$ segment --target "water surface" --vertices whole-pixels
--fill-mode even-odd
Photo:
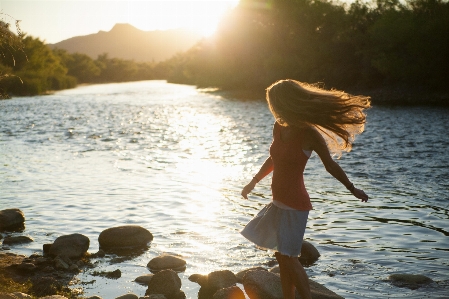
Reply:
[[[266,158],[271,140],[273,119],[264,101],[242,101],[204,92],[192,86],[169,84],[163,81],[140,82],[84,86],[46,96],[19,98],[0,102],[0,209],[20,208],[26,215],[26,234],[36,241],[30,244],[11,248],[15,252],[25,253],[41,252],[42,244],[51,242],[62,234],[80,233],[91,239],[90,252],[98,251],[98,234],[106,228],[128,224],[142,225],[153,233],[154,239],[149,250],[134,258],[111,264],[109,258],[99,261],[97,271],[122,270],[122,277],[115,281],[91,276],[88,271],[78,276],[81,282],[96,282],[84,285],[85,294],[113,298],[129,291],[143,297],[146,288],[133,282],[137,276],[149,273],[146,265],[152,258],[164,253],[180,254],[187,262],[187,270],[180,275],[187,298],[196,298],[199,286],[187,280],[191,274],[226,269],[236,272],[249,267],[271,265],[274,259],[271,252],[260,251],[237,233],[270,199],[270,177],[262,180],[248,200],[243,200],[239,194],[241,189],[251,178]],[[318,248],[322,257],[306,270],[309,276],[345,298],[447,298],[449,287],[448,197],[449,185],[449,137],[449,109],[410,107],[406,108],[374,107],[368,111],[368,124],[365,132],[356,141],[352,152],[344,155],[339,161],[357,187],[364,189],[370,196],[369,203],[361,203],[350,195],[341,184],[326,173],[318,157],[314,153],[307,166],[304,178],[314,207],[309,216],[306,238]],[[417,291],[395,287],[384,281],[392,273],[424,274],[436,282]]]

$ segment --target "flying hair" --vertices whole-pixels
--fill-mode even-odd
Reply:
[[[290,79],[277,81],[266,89],[266,98],[270,110],[278,123],[284,126],[289,126],[301,128],[308,126],[314,127],[320,131],[325,139],[331,153],[336,154],[341,158],[342,151],[350,151],[356,135],[360,134],[364,131],[364,127],[366,122],[366,115],[363,110],[370,108],[370,97],[364,96],[354,96],[338,90],[326,90],[319,87],[315,84],[309,84]]]

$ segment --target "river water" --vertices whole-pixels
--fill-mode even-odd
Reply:
[[[0,102],[0,209],[20,208],[26,216],[26,228],[23,234],[34,238],[34,243],[12,247],[11,251],[26,254],[42,251],[42,244],[51,243],[60,235],[78,233],[88,236],[91,242],[89,252],[98,251],[98,235],[106,228],[127,224],[140,225],[152,232],[154,239],[149,250],[134,258],[111,263],[112,256],[99,261],[96,271],[122,270],[122,277],[117,280],[95,277],[88,271],[79,275],[80,283],[73,287],[84,287],[85,294],[113,298],[131,291],[142,297],[147,289],[132,281],[138,276],[150,273],[146,266],[151,259],[163,253],[178,254],[187,261],[187,269],[180,275],[187,298],[196,298],[199,286],[186,279],[192,274],[228,269],[235,273],[248,267],[273,265],[273,253],[259,250],[237,233],[270,199],[270,177],[262,180],[248,200],[243,200],[239,194],[267,156],[271,138],[273,119],[264,101],[243,101],[198,90],[193,86],[169,84],[161,80],[127,83],[83,86],[46,96],[18,98]],[[315,153],[306,166],[305,180],[314,207],[309,216],[306,237],[321,253],[320,259],[306,270],[310,277],[345,298],[449,298],[449,134],[449,109],[427,107],[375,107],[369,110],[366,130],[356,141],[352,150],[338,161],[353,182],[371,196],[368,203],[359,202],[325,171]],[[423,274],[433,279],[434,283],[416,290],[396,287],[385,281],[393,273]]]

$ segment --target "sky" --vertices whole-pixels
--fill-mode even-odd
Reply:
[[[139,29],[146,31],[157,30],[162,30],[182,28],[194,30],[206,36],[213,34],[223,14],[238,4],[238,0],[123,0],[0,0],[0,19],[13,24],[15,20],[20,20],[20,28],[25,34],[38,38],[47,43],[55,43],[72,37],[96,33],[101,30],[109,32],[116,23],[128,23]]]

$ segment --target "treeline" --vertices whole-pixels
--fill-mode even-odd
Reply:
[[[225,89],[262,89],[279,79],[290,78],[308,82],[323,82],[328,87],[347,89],[371,89],[383,87],[395,87],[428,90],[448,90],[449,68],[449,5],[447,1],[437,0],[410,0],[406,2],[397,0],[379,0],[367,3],[356,1],[348,6],[324,0],[279,0],[273,1],[241,0],[240,5],[222,20],[215,42],[204,41],[185,53],[175,56],[163,64],[170,71],[166,76],[170,81],[201,86],[213,86]]]
[[[166,79],[171,82],[190,84],[202,87],[215,87],[227,90],[262,90],[277,79],[290,78],[308,82],[322,82],[328,87],[350,90],[398,87],[404,89],[425,91],[436,90],[449,91],[449,3],[445,0],[375,0],[366,3],[357,1],[349,5],[322,0],[241,0],[238,6],[225,16],[214,38],[204,39],[189,50],[161,63],[139,63],[109,57],[105,54],[93,59],[83,54],[70,54],[63,50],[52,50],[41,41],[31,37],[22,37],[23,47],[0,57],[0,73],[16,75],[0,80],[0,87],[9,94],[24,95],[41,94],[47,91],[72,87],[79,83],[117,82],[154,79]]]
[[[7,51],[6,55],[0,56],[0,73],[9,75],[0,79],[0,88],[4,96],[13,95],[21,96],[43,94],[49,91],[72,88],[81,83],[94,83],[117,82],[157,79],[161,78],[159,67],[153,63],[137,63],[133,61],[114,58],[109,58],[107,54],[100,55],[95,60],[84,54],[77,53],[71,54],[61,49],[52,50],[39,39],[27,36],[21,40],[21,46]]]

